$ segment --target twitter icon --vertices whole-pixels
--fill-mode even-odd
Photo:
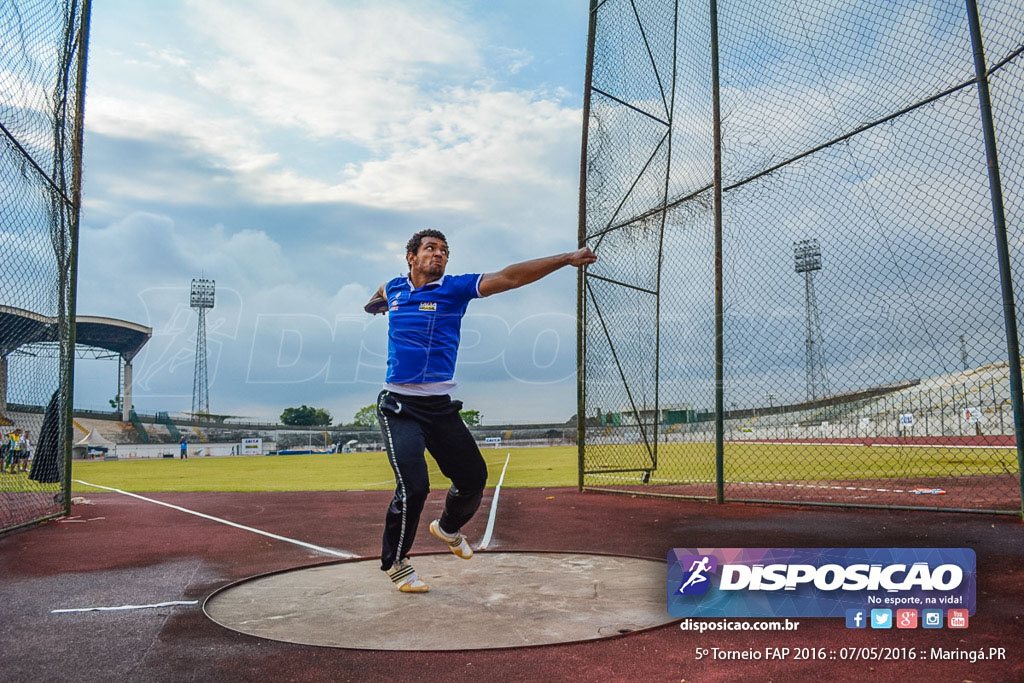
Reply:
[[[871,609],[871,627],[877,629],[892,629],[892,611],[889,609]]]

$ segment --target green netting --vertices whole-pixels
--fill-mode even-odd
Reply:
[[[980,99],[968,19],[971,3],[934,0],[894,3],[889,0],[681,3],[668,0],[607,0],[593,3],[593,59],[588,75],[582,239],[600,258],[582,277],[582,480],[585,487],[704,497],[751,500],[1020,511],[1021,493],[1004,301]],[[1020,274],[1024,203],[1024,1],[978,3],[1012,271]],[[721,132],[722,406],[716,411],[715,124]],[[714,116],[712,55],[717,49],[720,119]],[[723,440],[721,481],[716,474],[716,422]],[[713,41],[712,8],[717,12],[717,39]]]
[[[70,406],[72,389],[75,250],[77,233],[81,138],[81,117],[88,2],[72,1],[17,0],[0,4],[0,198],[0,426],[3,472],[0,476],[0,531],[65,512],[71,435]]]

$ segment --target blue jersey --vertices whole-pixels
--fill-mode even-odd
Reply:
[[[480,273],[451,276],[447,275],[418,289],[414,289],[408,277],[398,277],[384,285],[388,303],[388,323],[389,331],[387,384],[418,384],[449,381],[453,379],[461,331],[461,322],[470,300],[479,297]]]

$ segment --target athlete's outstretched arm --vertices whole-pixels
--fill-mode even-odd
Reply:
[[[487,296],[523,286],[532,283],[565,266],[579,267],[596,262],[597,257],[588,247],[575,251],[532,260],[510,265],[498,272],[484,274],[481,279],[479,287],[481,296]]]
[[[377,292],[373,295],[369,301],[364,307],[365,311],[372,314],[385,313],[387,309],[386,293],[385,291],[386,283],[381,285]]]

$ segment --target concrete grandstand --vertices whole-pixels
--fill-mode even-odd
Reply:
[[[831,396],[811,402],[727,411],[724,419],[726,438],[731,441],[760,440],[830,441],[837,440],[917,440],[939,439],[977,445],[1012,446],[1014,430],[1010,398],[1008,362],[1003,361],[961,371]],[[714,416],[711,412],[693,410],[684,405],[661,409],[659,441],[708,441],[714,439]],[[638,432],[641,422],[648,430],[654,417],[652,411],[641,412],[639,423],[633,410],[605,410],[600,417],[588,417],[588,421],[606,426],[595,442],[622,443]]]
[[[152,328],[140,324],[108,317],[77,315],[75,327],[75,339],[76,353],[97,351],[115,354],[124,367],[123,382],[124,410],[122,418],[128,420],[132,394],[132,361],[152,336]],[[50,349],[60,341],[59,319],[15,307],[0,305],[0,412],[8,411],[8,358],[11,354],[37,352],[39,348]]]

